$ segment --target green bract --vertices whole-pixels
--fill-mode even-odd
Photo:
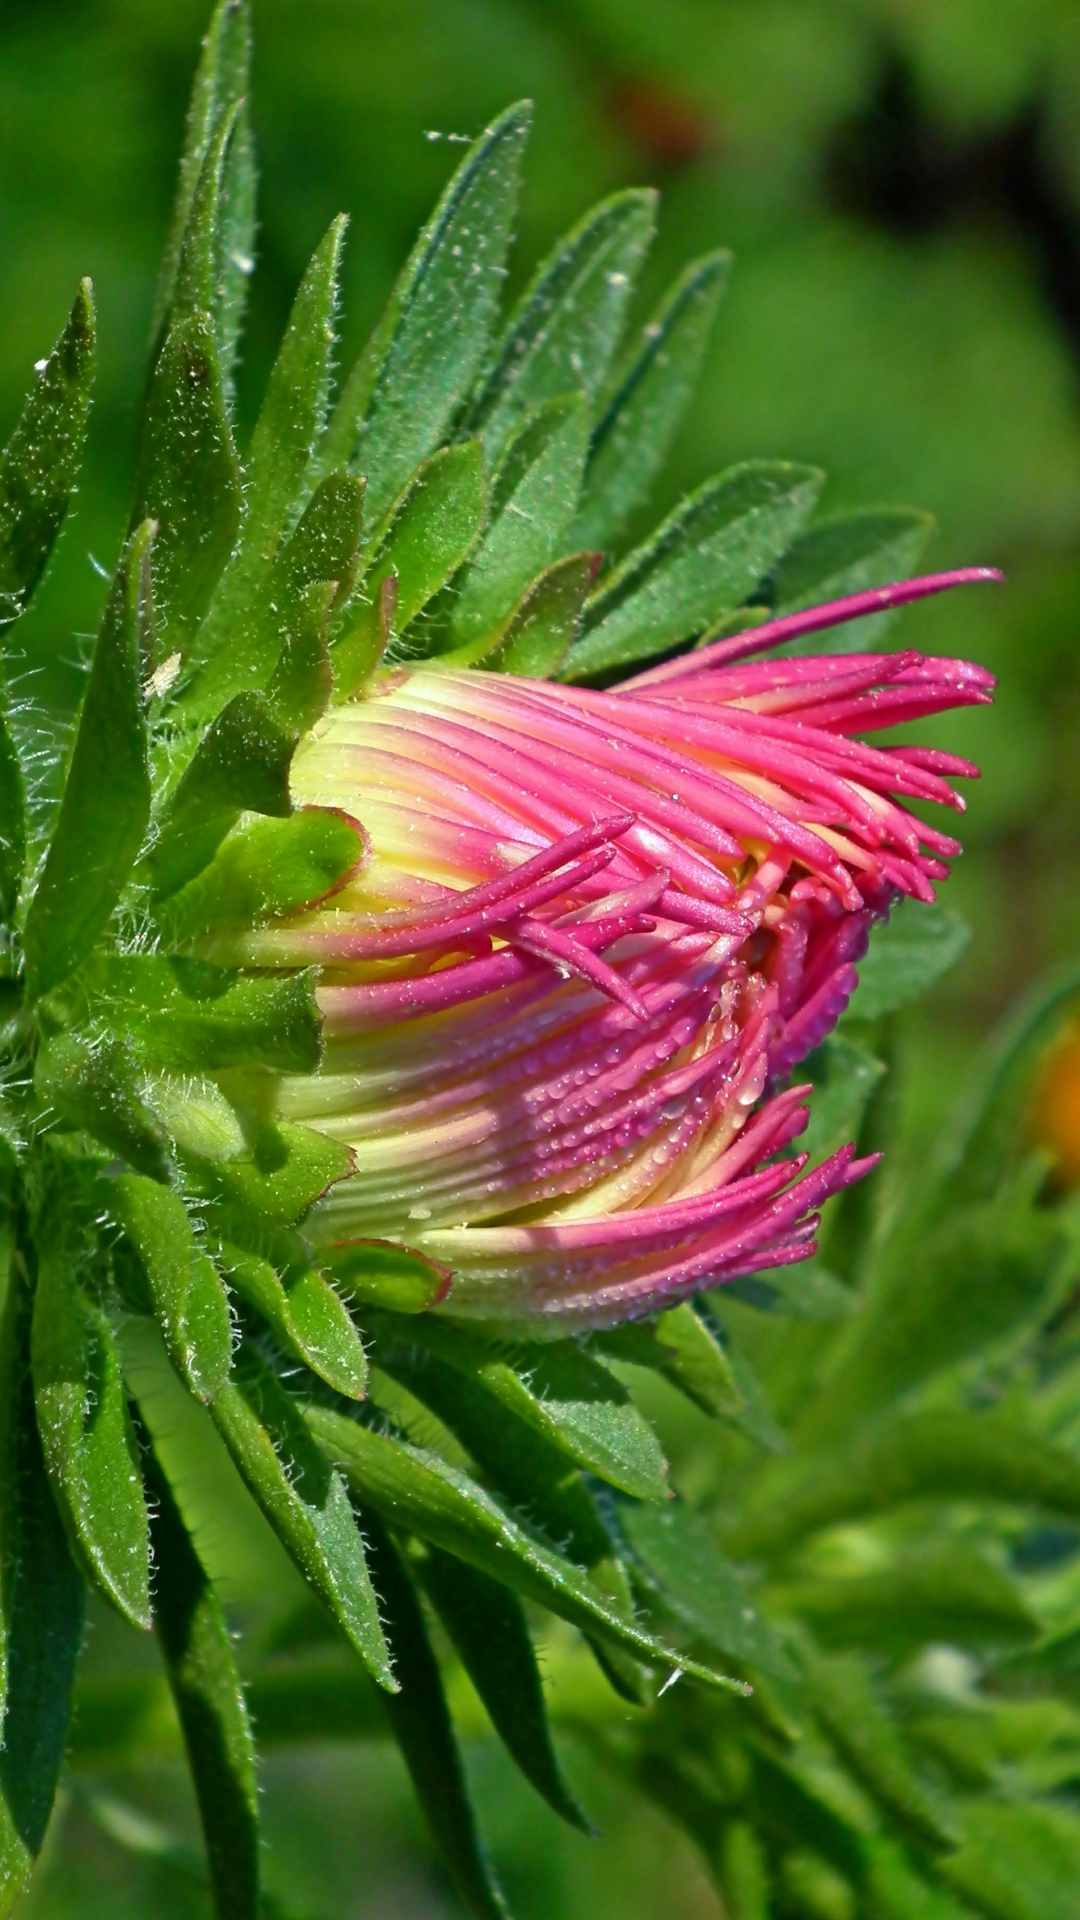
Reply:
[[[86,282],[0,461],[0,628],[11,671],[0,687],[0,1916],[13,1910],[40,1850],[65,1752],[81,1778],[140,1739],[99,1690],[69,1724],[87,1588],[158,1640],[205,1827],[209,1897],[222,1920],[263,1914],[255,1741],[394,1734],[467,1910],[507,1912],[476,1831],[455,1731],[463,1671],[520,1771],[559,1816],[587,1826],[553,1745],[531,1634],[535,1606],[571,1624],[557,1704],[610,1761],[699,1840],[732,1916],[971,1914],[1043,1920],[1080,1875],[1080,1829],[1057,1805],[1080,1761],[1076,1557],[1052,1574],[1014,1550],[1037,1512],[1074,1536],[1080,1517],[1074,1353],[1047,1363],[1046,1330],[1076,1278],[1075,1226],[1040,1203],[1038,1170],[1018,1168],[1009,1113],[1049,1016],[1037,1009],[911,1209],[888,1186],[844,1198],[818,1262],[581,1342],[495,1344],[427,1315],[444,1277],[418,1255],[384,1244],[318,1257],[303,1235],[309,1208],[352,1167],[348,1147],[265,1115],[266,1075],[310,1073],[321,1054],[313,972],[220,965],[214,941],[331,893],[364,856],[362,827],[345,814],[290,802],[292,753],[326,708],[362,689],[379,663],[432,656],[525,674],[598,679],[740,620],[866,587],[911,564],[928,528],[921,515],[883,510],[810,523],[822,476],[784,462],[744,462],[705,484],[600,574],[600,555],[635,517],[691,395],[728,269],[719,253],[690,266],[642,329],[627,325],[655,214],[649,193],[616,194],[560,241],[506,318],[500,308],[529,110],[512,106],[470,148],[413,251],[367,349],[331,396],[342,219],[332,223],[303,280],[250,439],[238,446],[230,392],[254,227],[246,6],[221,0],[196,78],[175,217],[158,291],[133,505],[74,725],[43,786],[18,698],[16,621],[42,575],[78,474],[93,372],[95,319]],[[219,1595],[192,1536],[172,1422],[185,1394],[310,1590],[246,1689]],[[818,1051],[815,1149],[889,1131],[881,1076],[888,1017],[956,956],[964,935],[952,917],[900,913],[876,952],[847,1032]],[[698,1511],[675,1499],[650,1417],[657,1379],[710,1422],[721,1491]],[[943,1642],[964,1650],[963,1683],[944,1682],[927,1651]],[[1066,1698],[1049,1701],[1060,1646]]]

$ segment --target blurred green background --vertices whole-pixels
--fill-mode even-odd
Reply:
[[[619,185],[655,181],[664,191],[661,231],[642,304],[695,252],[726,244],[737,258],[700,399],[681,435],[658,509],[712,471],[751,455],[817,461],[830,473],[827,508],[892,502],[930,508],[939,524],[930,564],[994,563],[1008,571],[1007,589],[953,597],[909,612],[900,631],[910,645],[977,656],[1002,676],[998,707],[920,731],[983,763],[949,900],[973,923],[971,954],[909,1028],[913,1136],[932,1132],[989,1020],[1036,974],[1080,945],[1080,673],[1080,9],[1070,0],[512,0],[256,0],[256,120],[262,183],[258,276],[240,404],[249,419],[302,264],[339,207],[353,214],[342,323],[342,361],[350,360],[466,137],[509,100],[528,93],[538,108],[514,277],[593,200]],[[93,625],[122,530],[154,277],[205,0],[7,0],[0,77],[5,234],[0,256],[0,419],[12,420],[34,365],[58,332],[79,273],[97,280],[103,362],[86,479],[57,564],[24,630],[36,698],[57,700]],[[362,1753],[314,1747],[266,1766],[271,1881],[305,1910],[392,1920],[453,1914],[394,1754],[379,1745]],[[592,1844],[564,1832],[480,1741],[473,1770],[496,1854],[523,1920],[601,1913],[715,1915],[721,1910],[683,1839],[590,1770],[584,1749],[569,1757],[604,1835]],[[153,1846],[136,1866],[74,1805],[63,1862],[30,1902],[36,1916],[199,1912],[182,1870]],[[240,1619],[257,1613],[255,1559],[241,1534],[201,1544],[227,1572]],[[141,1800],[176,1821],[177,1777],[141,1777]],[[100,1624],[91,1657],[106,1663],[112,1629]]]

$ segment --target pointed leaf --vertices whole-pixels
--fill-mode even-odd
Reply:
[[[622,372],[593,432],[586,474],[586,497],[574,527],[574,538],[583,545],[605,546],[620,532],[633,511],[647,499],[653,480],[662,468],[679,423],[696,388],[718,308],[727,283],[732,256],[719,251],[689,265],[643,329],[640,343]]]
[[[813,1094],[809,1101],[810,1119],[799,1142],[814,1160],[824,1157],[846,1143],[858,1141],[864,1113],[885,1068],[883,1061],[865,1047],[843,1035],[833,1035],[814,1051],[801,1066],[800,1072],[813,1082]]]
[[[887,922],[874,929],[867,954],[859,964],[859,986],[851,1011],[857,1019],[876,1019],[920,997],[957,963],[970,941],[970,929],[958,915],[933,903],[906,901],[896,906]]]
[[[204,616],[234,545],[242,512],[241,468],[228,416],[222,372],[211,319],[206,312],[197,311],[172,323],[151,375],[145,410],[136,485],[135,519],[153,518],[159,529],[154,558],[154,582],[162,651],[170,660],[176,651],[188,652],[190,640]]]
[[[595,592],[588,608],[586,633],[570,653],[562,678],[575,678],[613,671],[660,655],[714,622],[721,613],[739,606],[773,565],[812,511],[822,484],[822,475],[813,468],[778,462],[748,462],[708,482],[681,504],[646,542],[627,556]]]
[[[1080,1876],[1080,1840],[1074,1808],[1062,1806],[1013,1804],[985,1798],[968,1800],[957,1810],[965,1839],[958,1852],[939,1866],[951,1886],[989,1920],[1049,1920],[1050,1915],[1067,1915],[1074,1904]]]
[[[565,1780],[551,1738],[538,1663],[522,1603],[512,1591],[450,1555],[430,1549],[419,1568],[426,1589],[493,1724],[520,1770],[556,1813],[586,1833],[590,1826]]]
[[[310,495],[313,459],[324,422],[330,375],[339,264],[347,221],[339,215],[315,253],[298,290],[244,464],[245,513],[238,538],[207,615],[195,639],[191,663],[197,677],[185,703],[192,713],[214,714],[231,694],[259,689],[277,660],[281,639],[264,613],[271,567],[283,536],[291,531]]]
[[[724,1900],[724,1913],[732,1920],[772,1920],[773,1911],[769,1895],[770,1881],[768,1861],[761,1839],[753,1823],[748,1820],[734,1820],[724,1823],[715,1869]]]
[[[734,1299],[757,1309],[811,1322],[830,1322],[850,1316],[856,1310],[856,1298],[851,1288],[833,1274],[817,1258],[809,1258],[789,1267],[773,1269],[764,1277],[752,1276],[725,1283],[725,1298]]]
[[[77,481],[85,439],[95,358],[95,321],[91,281],[82,280],[68,322],[49,358],[36,369],[36,379],[11,437],[0,457],[0,619],[5,625],[25,607],[41,577],[67,511]]]
[[[106,927],[136,858],[149,822],[150,786],[141,686],[143,662],[151,652],[150,546],[155,528],[146,522],[130,539],[121,560],[97,642],[59,811],[45,863],[30,905],[25,932],[28,986],[37,996],[60,983],[85,957]]]
[[[424,1314],[446,1296],[451,1280],[450,1271],[412,1249],[377,1240],[355,1240],[319,1244],[319,1255],[330,1265],[349,1296],[399,1314]]]
[[[189,105],[176,202],[156,288],[153,333],[160,334],[172,303],[180,261],[203,168],[215,128],[229,111],[236,108],[249,93],[251,39],[248,0],[218,0],[205,38]],[[219,290],[224,314],[231,314],[234,297],[229,284],[229,269],[246,279],[245,256],[250,254],[250,237],[244,246],[243,216],[248,185],[242,177],[229,180],[221,222],[224,281]]]
[[[248,1355],[238,1382],[225,1387],[211,1405],[214,1419],[245,1483],[291,1558],[378,1683],[392,1693],[397,1688],[361,1537],[342,1478],[324,1462],[291,1398],[271,1375]]]
[[[15,1912],[42,1845],[65,1752],[73,1677],[83,1631],[84,1583],[71,1558],[40,1453],[14,1275],[0,1274],[0,1458],[7,1492],[0,1508],[0,1634],[7,1653],[7,1682],[0,1764],[0,1917]]]
[[[486,353],[501,294],[506,259],[516,211],[521,155],[531,116],[528,103],[519,103],[501,114],[470,148],[413,249],[375,334],[345,384],[323,444],[324,465],[352,466],[367,477],[371,518],[381,518],[419,464],[439,447],[466,397]]]
[[[653,1428],[635,1406],[625,1387],[602,1362],[571,1343],[496,1349],[437,1318],[428,1317],[409,1329],[408,1338],[463,1373],[531,1429],[544,1435],[559,1452],[610,1484],[639,1499],[666,1501],[670,1496],[666,1464]]]
[[[344,885],[363,861],[367,843],[359,825],[341,810],[306,806],[285,819],[252,820],[232,832],[221,844],[212,861],[200,873],[160,905],[157,914],[171,937],[180,943],[210,935],[202,944],[206,956],[227,964],[257,950],[245,937],[228,930],[254,928],[273,918],[309,910]]]
[[[327,1189],[354,1170],[354,1157],[351,1148],[302,1125],[283,1123],[260,1128],[251,1157],[224,1157],[218,1162],[208,1159],[205,1164],[188,1170],[209,1197],[223,1204],[235,1236],[237,1223],[244,1222],[257,1236],[267,1230],[297,1226]]]
[[[503,672],[537,678],[552,678],[560,671],[581,631],[587,597],[597,572],[597,556],[591,553],[574,554],[556,563],[530,585],[498,636],[495,651],[484,660],[487,666]]]
[[[777,614],[792,613],[851,594],[875,588],[912,573],[935,527],[932,517],[913,509],[870,509],[826,518],[796,537],[778,565],[769,586]],[[823,634],[809,635],[786,644],[783,651],[792,654],[857,652],[879,647],[891,613],[848,623]]]
[[[589,418],[583,394],[557,398],[536,410],[511,441],[493,477],[487,528],[464,574],[452,584],[451,643],[458,648],[499,630],[534,577],[559,559],[561,540],[573,516],[579,498],[588,440]]]
[[[151,1624],[149,1581],[149,1525],[136,1443],[128,1414],[116,1341],[105,1315],[85,1295],[74,1278],[72,1249],[61,1239],[48,1242],[39,1228],[38,1270],[33,1318],[32,1361],[36,1418],[53,1493],[85,1569],[99,1591],[129,1623],[147,1630]]]
[[[347,1308],[326,1276],[313,1266],[300,1263],[279,1269],[266,1258],[226,1243],[221,1254],[223,1268],[238,1295],[265,1319],[283,1348],[337,1391],[351,1398],[361,1400],[366,1393],[367,1367],[363,1342]]]
[[[211,1259],[197,1243],[183,1203],[176,1192],[140,1175],[127,1173],[116,1180],[111,1190],[111,1208],[140,1259],[171,1360],[190,1391],[200,1400],[209,1401],[222,1390],[230,1375],[232,1359],[232,1326],[226,1291]]]
[[[26,806],[25,785],[19,758],[3,707],[0,703],[0,928],[13,922],[26,860]]]
[[[179,1070],[213,1071],[231,1067],[260,1066],[281,1072],[304,1073],[313,1072],[321,1056],[321,1021],[315,997],[314,972],[247,978],[204,962],[174,956],[141,954],[111,956],[102,983],[103,995],[117,1007],[117,1020],[136,1040],[144,1054],[158,1066]]]
[[[654,231],[656,195],[646,190],[627,190],[601,203],[561,240],[536,273],[509,322],[468,417],[470,426],[481,430],[489,456],[496,457],[517,425],[542,402],[579,389],[591,398],[599,391],[619,343],[631,294]]]
[[[740,1684],[672,1653],[647,1630],[606,1606],[580,1569],[528,1535],[477,1483],[433,1454],[363,1428],[356,1421],[322,1408],[310,1407],[307,1415],[311,1430],[328,1457],[339,1463],[361,1504],[370,1505],[396,1527],[404,1527],[516,1589],[581,1627],[646,1660],[674,1665],[709,1685],[738,1689]]]
[[[417,1595],[402,1560],[381,1524],[368,1518],[368,1547],[373,1575],[385,1607],[402,1684],[383,1704],[434,1836],[466,1908],[480,1920],[505,1920],[508,1911],[480,1841],[437,1661],[432,1648]]]
[[[465,561],[482,529],[487,510],[487,480],[479,442],[467,441],[442,450],[418,470],[399,499],[365,559],[361,581],[356,596],[341,618],[332,646],[336,699],[343,701],[355,693],[379,662],[386,640],[385,610],[381,596],[388,580],[396,580],[392,631],[399,637]]]
[[[261,1910],[259,1896],[259,1830],[254,1738],[227,1623],[215,1591],[197,1555],[166,1478],[156,1461],[152,1461],[150,1479],[156,1506],[153,1534],[156,1566],[156,1629],[177,1711],[199,1807],[216,1909],[221,1920],[258,1920]]]
[[[706,1650],[708,1657],[729,1660],[784,1678],[792,1678],[796,1671],[792,1657],[761,1610],[754,1604],[742,1573],[721,1551],[706,1520],[680,1501],[658,1508],[627,1504],[619,1507],[619,1523],[636,1557],[636,1574],[661,1616],[690,1643]]]
[[[291,606],[313,585],[332,581],[336,588],[334,606],[347,601],[354,589],[364,515],[365,485],[362,477],[335,471],[319,483],[292,534],[280,549],[271,576],[268,592],[270,600]],[[325,700],[303,723],[309,726],[325,705]]]

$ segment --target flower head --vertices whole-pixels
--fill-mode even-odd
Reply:
[[[992,677],[972,664],[906,652],[757,659],[774,641],[975,575],[919,580],[752,631],[603,691],[435,666],[385,670],[365,699],[334,708],[295,758],[292,784],[300,802],[346,810],[364,827],[366,857],[337,893],[308,913],[250,932],[223,957],[261,965],[318,961],[328,1050],[319,1073],[281,1081],[280,1110],[352,1146],[357,1170],[326,1197],[314,1226],[321,1240],[401,1239],[448,1271],[448,1311],[565,1330],[643,1314],[724,1279],[806,1256],[822,1200],[868,1170],[847,1147],[813,1170],[784,1153],[806,1122],[805,1087],[777,1090],[792,1068],[830,1031],[850,998],[871,925],[901,893],[929,900],[959,842],[910,813],[906,801],[964,805],[950,781],[977,770],[944,752],[867,744],[856,735],[991,697]]]

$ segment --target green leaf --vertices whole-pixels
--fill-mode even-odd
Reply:
[[[345,384],[324,440],[322,457],[326,466],[351,466],[367,476],[370,511],[377,521],[404,487],[415,468],[441,445],[483,362],[499,305],[506,259],[516,211],[521,156],[532,109],[521,102],[502,113],[470,148],[413,249],[372,339]]]
[[[230,1222],[229,1231],[236,1238],[239,1223],[251,1225],[257,1233],[296,1226],[325,1191],[354,1169],[352,1149],[300,1124],[281,1123],[259,1127],[251,1157],[224,1157],[216,1163],[212,1158],[188,1170],[207,1195],[223,1203]]]
[[[478,1834],[437,1660],[430,1644],[421,1608],[404,1563],[380,1523],[367,1519],[368,1545],[373,1574],[386,1610],[402,1681],[400,1689],[384,1702],[386,1713],[434,1836],[466,1908],[481,1920],[504,1920],[509,1912],[495,1881]]]
[[[320,482],[293,532],[279,550],[269,582],[268,597],[272,603],[293,607],[312,586],[328,582],[335,583],[334,606],[347,601],[354,589],[364,514],[365,483],[361,477],[335,471]],[[319,690],[318,704],[305,709],[303,726],[310,726],[324,708],[329,695],[329,686]]]
[[[71,1690],[83,1629],[84,1581],[72,1561],[41,1457],[27,1365],[22,1343],[22,1311],[14,1273],[0,1269],[0,1455],[6,1493],[0,1510],[0,1639],[6,1649],[6,1691],[0,1764],[0,1916],[15,1912],[44,1839],[67,1741]]]
[[[270,1260],[227,1243],[222,1250],[222,1265],[237,1294],[267,1322],[284,1348],[336,1391],[359,1401],[366,1393],[367,1367],[363,1341],[344,1303],[322,1271],[301,1261],[284,1267],[280,1273]]]
[[[228,1382],[232,1360],[232,1326],[226,1292],[212,1260],[197,1243],[183,1203],[176,1192],[138,1174],[124,1174],[114,1182],[111,1191],[111,1208],[139,1257],[170,1357],[186,1386],[199,1400],[211,1401]]]
[[[1010,1504],[1069,1520],[1080,1520],[1080,1461],[1007,1412],[977,1412],[956,1408],[928,1411],[865,1425],[840,1449],[802,1450],[760,1483],[760,1500],[736,1519],[731,1539],[736,1551],[749,1557],[772,1557],[822,1528],[894,1509],[910,1501],[973,1501]]]
[[[213,714],[233,692],[257,690],[279,656],[280,638],[262,606],[270,571],[282,537],[291,531],[311,491],[312,464],[324,421],[334,337],[333,321],[341,250],[347,221],[339,215],[315,253],[298,290],[283,341],[269,379],[244,466],[246,510],[237,541],[206,618],[196,638],[191,664],[198,676],[187,703],[190,710]]]
[[[66,514],[77,481],[85,439],[95,361],[95,321],[91,281],[81,281],[67,324],[49,358],[38,367],[36,380],[0,460],[0,615],[5,625],[25,607],[41,577]]]
[[[884,1063],[861,1044],[842,1035],[833,1035],[800,1064],[799,1075],[813,1082],[813,1092],[808,1101],[810,1119],[798,1144],[815,1160],[823,1158],[845,1144],[858,1141],[863,1118],[870,1100],[885,1071]]]
[[[582,1568],[604,1603],[627,1617],[633,1617],[633,1593],[619,1555],[621,1545],[615,1528],[581,1475],[551,1441],[535,1428],[523,1429],[522,1420],[470,1374],[450,1366],[432,1351],[411,1344],[407,1327],[395,1341],[384,1322],[377,1335],[377,1360],[441,1421],[477,1464],[484,1478],[516,1512],[527,1513],[534,1529]],[[642,1688],[641,1669],[626,1655],[591,1636],[592,1649],[620,1696],[639,1702]]]
[[[1063,1807],[1015,1804],[982,1798],[968,1800],[957,1810],[965,1838],[959,1851],[941,1864],[939,1870],[955,1889],[989,1920],[1049,1920],[1049,1915],[1066,1915],[1073,1904],[1080,1879],[1080,1835],[1074,1810]]]
[[[734,1299],[755,1308],[810,1322],[830,1322],[850,1316],[856,1307],[854,1291],[812,1256],[789,1267],[775,1268],[763,1277],[751,1276],[725,1283],[725,1298]]]
[[[150,795],[146,732],[140,684],[143,665],[151,650],[150,547],[154,531],[152,523],[145,523],[130,540],[121,559],[98,638],[59,811],[43,869],[30,904],[24,938],[28,987],[37,996],[59,984],[85,957],[105,929],[134,863],[149,823]]]
[[[537,272],[510,319],[468,416],[469,427],[481,429],[489,456],[496,457],[519,423],[541,403],[579,389],[592,399],[599,391],[621,338],[627,307],[655,228],[656,195],[649,190],[627,190],[601,203],[559,242]]]
[[[15,915],[26,859],[26,795],[20,759],[8,725],[4,705],[0,703],[0,833],[0,927],[11,924]]]
[[[485,664],[500,671],[535,678],[552,678],[559,672],[581,630],[588,593],[597,572],[597,557],[591,553],[574,554],[556,563],[529,586],[497,638],[496,650],[485,660]]]
[[[382,595],[390,579],[396,580],[393,631],[400,637],[467,558],[479,535],[487,513],[487,480],[479,442],[467,441],[437,452],[411,479],[365,557],[362,577],[355,598],[340,619],[332,644],[336,700],[352,696],[376,667],[386,642]]]
[[[556,1813],[583,1832],[591,1829],[563,1776],[551,1738],[539,1668],[522,1603],[511,1590],[449,1555],[430,1549],[419,1569],[426,1589],[494,1726],[520,1770]]]
[[[182,1071],[212,1071],[235,1067],[260,1066],[280,1072],[307,1073],[314,1071],[321,1056],[321,1020],[315,997],[314,971],[252,978],[199,961],[171,955],[111,955],[101,983],[104,1000],[116,1008],[116,1019],[157,1066]]]
[[[734,1820],[724,1823],[715,1868],[724,1900],[724,1913],[732,1920],[770,1920],[773,1911],[769,1896],[770,1881],[767,1856],[757,1831],[749,1820]]]
[[[531,580],[559,559],[560,542],[573,517],[580,492],[588,443],[589,421],[585,396],[576,394],[558,398],[537,409],[511,441],[493,477],[487,528],[463,576],[452,583],[451,644],[459,648],[500,630]]]
[[[308,911],[340,889],[362,863],[367,845],[359,824],[342,811],[330,808],[304,807],[285,819],[255,819],[242,824],[223,841],[210,864],[158,907],[158,916],[171,938],[181,943],[206,936],[201,945],[206,957],[220,962],[243,961],[249,949],[246,937],[230,931],[256,927],[274,918]]]
[[[895,907],[887,923],[874,929],[868,952],[858,966],[859,987],[850,1011],[856,1019],[876,1019],[922,996],[957,962],[969,943],[970,932],[965,922],[957,915],[933,903],[905,901]]]
[[[738,1689],[738,1683],[672,1653],[650,1633],[603,1602],[582,1571],[525,1532],[477,1483],[433,1454],[363,1428],[356,1421],[319,1407],[310,1407],[307,1417],[312,1431],[329,1458],[340,1464],[361,1504],[370,1505],[395,1527],[406,1528],[551,1609],[587,1632],[592,1632],[647,1661],[659,1661],[678,1667],[707,1684]]]
[[[985,1554],[967,1545],[946,1544],[904,1553],[902,1562],[831,1580],[795,1579],[769,1588],[769,1605],[800,1616],[812,1629],[824,1647],[865,1648],[903,1661],[931,1642],[973,1649],[1005,1649],[1034,1640],[1040,1628],[1017,1581]]]
[[[958,1836],[946,1811],[918,1773],[893,1717],[886,1711],[866,1664],[857,1658],[845,1657],[816,1661],[811,1669],[811,1691],[818,1718],[844,1763],[889,1816],[916,1844],[938,1849],[954,1846]]]
[[[169,1179],[172,1163],[167,1133],[145,1097],[143,1077],[129,1038],[108,1032],[76,1032],[68,1028],[54,1035],[40,1050],[35,1069],[35,1087],[42,1102],[67,1125],[84,1130],[136,1168],[156,1179]]]
[[[377,1240],[321,1243],[318,1254],[332,1266],[349,1296],[399,1314],[424,1314],[446,1296],[451,1280],[450,1271],[412,1249]]]
[[[785,1679],[796,1674],[793,1660],[766,1617],[753,1602],[745,1578],[720,1549],[706,1520],[680,1501],[660,1508],[620,1504],[618,1521],[635,1557],[635,1575],[662,1619],[712,1659],[730,1660]]]
[[[195,210],[195,203],[215,130],[236,111],[249,93],[251,41],[249,8],[245,0],[218,0],[207,32],[190,99],[176,201],[155,295],[153,334],[159,336],[172,306],[181,259]],[[216,211],[218,240],[217,287],[221,326],[227,345],[237,326],[238,286],[246,281],[251,250],[251,157],[245,128],[235,131],[232,148],[247,145],[247,164],[240,158],[235,171],[226,170]]]
[[[162,649],[170,662],[177,651],[187,652],[192,636],[202,620],[235,542],[242,511],[242,475],[229,419],[219,354],[209,313],[197,311],[174,322],[167,333],[151,377],[144,413],[136,487],[135,519],[150,518],[159,526],[154,555],[154,583]]]
[[[666,1501],[670,1496],[666,1464],[652,1426],[635,1406],[627,1390],[607,1366],[572,1343],[494,1349],[460,1329],[430,1316],[407,1329],[408,1340],[467,1376],[528,1428],[543,1435],[560,1453],[613,1486],[638,1499]]]
[[[823,480],[817,469],[780,462],[747,462],[707,482],[678,507],[647,541],[628,555],[599,586],[588,605],[586,633],[569,655],[562,678],[581,678],[628,667],[664,653],[716,621],[720,614],[739,606],[775,562],[812,511]]]
[[[262,693],[238,693],[222,710],[205,733],[172,798],[148,859],[157,898],[167,897],[204,870],[227,833],[245,809],[279,819],[291,813],[289,772],[297,738],[279,723],[269,700]]]
[[[642,330],[641,340],[620,375],[594,429],[586,472],[586,497],[575,524],[574,539],[584,546],[607,546],[648,494],[654,478],[662,469],[677,428],[695,390],[730,269],[731,256],[722,250],[690,263]]]
[[[752,1368],[730,1343],[716,1313],[716,1304],[697,1300],[664,1312],[655,1321],[611,1329],[593,1337],[595,1345],[612,1357],[657,1371],[707,1415],[727,1421],[757,1445],[773,1450],[783,1447],[784,1438],[769,1412]]]
[[[221,1920],[257,1920],[260,1914],[258,1805],[254,1738],[227,1623],[215,1591],[197,1555],[164,1473],[151,1455],[150,1480],[156,1505],[153,1533],[156,1569],[156,1628],[184,1740],[202,1823],[216,1910]]]
[[[875,588],[912,573],[934,529],[933,517],[913,509],[869,509],[825,518],[796,537],[778,565],[769,586],[777,614],[790,614],[851,594]],[[878,648],[891,613],[851,622],[826,633],[810,634],[784,645],[784,652],[794,654],[846,653]]]
[[[363,1545],[342,1478],[328,1466],[310,1437],[295,1404],[276,1380],[249,1355],[236,1383],[224,1387],[212,1404],[212,1414],[246,1485],[298,1569],[379,1684],[393,1693],[397,1689]]]
[[[52,1490],[83,1564],[94,1585],[130,1624],[148,1630],[151,1624],[149,1577],[149,1524],[137,1448],[128,1413],[116,1340],[104,1313],[86,1297],[74,1276],[72,1249],[61,1239],[47,1239],[47,1222],[40,1229],[31,1350],[36,1416]]]

